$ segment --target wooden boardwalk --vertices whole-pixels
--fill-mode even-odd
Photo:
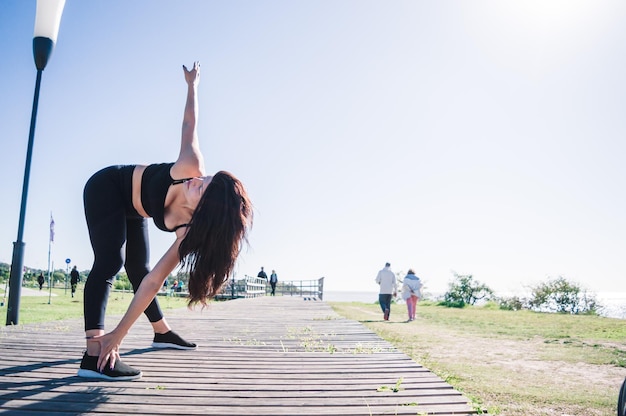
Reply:
[[[0,413],[16,415],[229,415],[464,415],[475,414],[465,397],[439,378],[357,322],[340,318],[325,302],[286,297],[263,297],[216,303],[203,311],[183,309],[165,312],[167,319],[175,330],[200,346],[197,351],[158,350],[150,348],[153,331],[143,316],[129,333],[122,346],[122,356],[125,362],[144,371],[142,380],[127,382],[90,381],[75,376],[85,344],[81,319],[44,324],[0,328]],[[111,329],[117,321],[117,317],[106,322]]]

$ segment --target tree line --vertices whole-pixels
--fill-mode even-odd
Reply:
[[[26,287],[38,287],[37,278],[42,273],[46,280],[46,287],[48,287],[48,270],[25,267],[24,269],[22,285]],[[51,272],[51,283],[52,287],[64,287],[68,274],[65,269],[56,269]],[[125,272],[119,272],[115,277],[113,284],[113,289],[118,290],[132,290],[131,284]],[[0,285],[8,285],[10,276],[10,264],[0,263]],[[168,280],[170,284],[175,280],[182,281],[186,284],[188,283],[188,274],[180,272],[176,276],[172,275],[168,276]],[[79,271],[80,278],[80,282],[84,282],[89,274],[90,270]]]

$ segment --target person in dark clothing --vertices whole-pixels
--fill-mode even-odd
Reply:
[[[207,177],[197,134],[196,120],[198,112],[197,90],[200,73],[199,63],[195,62],[191,71],[183,66],[187,95],[183,117],[180,151],[176,162],[142,165],[110,166],[99,171],[88,180],[84,190],[85,217],[94,254],[94,263],[85,283],[84,294],[85,331],[87,347],[77,375],[82,377],[110,380],[134,380],[142,377],[141,371],[128,366],[119,359],[119,346],[134,323],[143,312],[152,325],[155,334],[152,346],[158,348],[195,349],[197,344],[188,342],[171,330],[159,306],[156,295],[172,271],[180,264],[188,274],[189,306],[199,303],[204,306],[221,288],[232,272],[241,248],[252,222],[252,206],[242,183],[230,173],[223,171]],[[110,289],[116,273],[124,266],[135,293],[126,313],[112,332],[104,333],[104,317]],[[150,216],[159,230],[175,233],[175,241],[156,264],[154,268],[150,269],[147,220]]]
[[[278,279],[275,270],[272,270],[272,272],[270,276],[270,280],[269,280],[271,287],[271,296],[275,296],[275,292]]]
[[[75,265],[70,273],[71,294],[73,298],[76,291],[77,285],[80,280],[80,276],[76,266]]]
[[[264,267],[261,267],[261,269],[257,276],[258,277],[267,280],[267,275],[265,271],[264,272]]]
[[[40,274],[37,279],[39,286],[39,290],[42,290],[43,284],[45,283],[45,279],[42,272]]]

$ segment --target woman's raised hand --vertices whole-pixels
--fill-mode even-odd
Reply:
[[[200,65],[198,61],[195,61],[191,70],[188,70],[186,66],[184,64],[183,66],[185,77],[186,82],[191,85],[195,85],[199,82],[200,74]]]

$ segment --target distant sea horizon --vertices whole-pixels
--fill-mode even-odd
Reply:
[[[601,316],[622,319],[626,319],[626,292],[597,292],[593,293],[600,306],[598,313]],[[375,303],[378,299],[378,293],[369,291],[324,291],[324,300],[331,302],[352,302]],[[429,299],[436,299],[444,295],[442,293],[427,294]],[[503,296],[512,296],[510,293]]]

